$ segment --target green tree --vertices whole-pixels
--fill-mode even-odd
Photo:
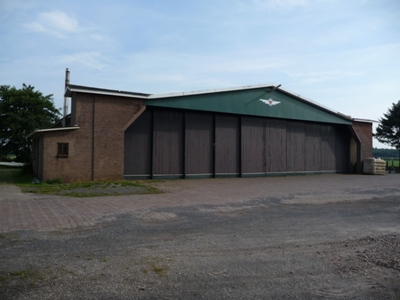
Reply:
[[[376,139],[382,143],[388,144],[393,147],[399,150],[399,156],[400,154],[400,101],[396,102],[398,103],[393,103],[391,108],[385,113],[383,118],[380,119],[380,123],[377,128],[375,135]]]
[[[34,86],[23,84],[22,90],[5,85],[0,86],[0,157],[4,157],[11,154],[15,155],[17,161],[28,162],[30,158],[30,143],[26,137],[30,133],[36,129],[49,127],[60,118],[61,114],[59,109],[54,106],[53,95],[44,96],[41,92],[34,90]]]

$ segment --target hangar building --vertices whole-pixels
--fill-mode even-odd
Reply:
[[[67,116],[67,124],[63,128],[60,121],[51,128],[36,130],[28,136],[32,139],[32,163],[35,175],[42,180],[61,178],[64,182],[75,181],[123,179],[165,178],[271,176],[298,174],[347,173],[360,173],[363,159],[372,156],[372,121],[353,118],[335,111],[273,84],[247,86],[234,88],[158,95],[119,91],[68,84],[65,95],[71,98],[71,114]]]

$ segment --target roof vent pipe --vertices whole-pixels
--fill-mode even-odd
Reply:
[[[62,123],[63,127],[66,127],[66,117],[68,113],[68,97],[64,97],[64,106],[63,117],[63,121]],[[70,69],[68,68],[66,68],[65,83],[65,87],[64,92],[65,94],[66,89],[70,82]]]

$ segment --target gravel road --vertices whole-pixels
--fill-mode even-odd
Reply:
[[[99,204],[105,201],[131,204],[107,213],[108,220],[93,225],[68,229],[11,231],[0,235],[0,299],[400,299],[400,174],[388,174],[383,176],[333,175],[274,178],[190,180],[174,180],[156,183],[166,193],[157,195],[136,195],[98,198]]]

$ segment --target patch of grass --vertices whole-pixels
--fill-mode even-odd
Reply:
[[[128,180],[116,181],[101,181],[83,182],[63,183],[61,178],[56,178],[50,179],[45,182],[36,183],[32,183],[33,177],[31,168],[29,165],[25,167],[14,167],[0,166],[0,183],[15,184],[19,186],[23,192],[43,194],[49,194],[62,195],[76,197],[111,196],[116,196],[124,194],[157,194],[162,192],[152,185],[157,181],[132,181]]]
[[[9,272],[0,276],[1,281],[4,282],[3,285],[5,287],[9,285],[14,285],[18,283],[18,282],[28,286],[32,287],[36,286],[37,281],[41,281],[45,280],[45,275],[42,273],[29,269],[30,270],[26,269],[22,270]]]
[[[135,187],[141,186],[139,181],[121,181],[120,184],[122,186],[137,186]]]
[[[160,276],[164,276],[164,271],[165,271],[163,267],[157,266],[153,264],[152,266],[151,264],[151,267],[152,271],[156,273],[156,274]]]
[[[146,261],[151,271],[152,271],[158,275],[160,276],[164,276],[169,269],[169,267],[164,263],[162,262],[166,261],[162,258],[156,257],[146,260]]]
[[[399,161],[398,159],[394,159],[384,158],[385,162],[386,160],[386,165],[389,167],[399,167]]]
[[[152,182],[146,183],[135,181],[95,181],[93,182],[54,183],[43,182],[39,184],[17,184],[21,188],[23,192],[37,193],[42,194],[52,194],[76,197],[112,196],[115,196],[123,194],[154,194],[161,193],[161,191],[151,185]],[[124,189],[120,192],[117,188],[121,188]],[[132,187],[131,192],[127,188]]]
[[[17,236],[13,234],[7,233],[5,234],[0,234],[0,240],[6,240],[6,239],[11,241],[14,242],[19,242],[19,240]]]
[[[6,166],[0,165],[0,184],[4,183],[7,184],[25,184],[32,183],[33,176],[32,174],[31,167],[28,165],[22,167]]]
[[[0,165],[0,170],[3,169],[15,169],[13,170],[17,169],[21,169],[21,167],[19,166],[12,166]]]
[[[50,179],[46,180],[46,183],[49,184],[62,184],[62,179],[60,178],[53,178],[55,179]]]
[[[27,270],[20,270],[22,271],[10,272],[11,277],[12,276],[17,276],[21,278],[27,278],[30,274],[31,273]]]
[[[17,177],[20,172],[20,169],[14,168],[12,167],[0,166],[0,183],[15,183]]]

